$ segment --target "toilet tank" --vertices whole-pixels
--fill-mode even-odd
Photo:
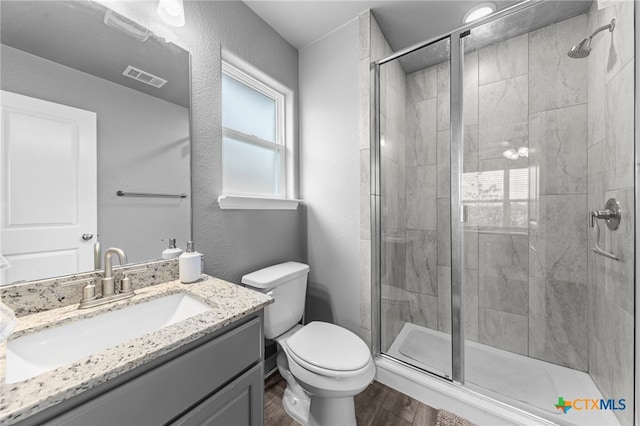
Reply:
[[[296,262],[286,262],[262,269],[243,276],[241,283],[255,290],[269,295],[274,298],[275,302],[265,307],[264,320],[265,338],[273,339],[287,331],[301,320],[304,310],[309,265]]]

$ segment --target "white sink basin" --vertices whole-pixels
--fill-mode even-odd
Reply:
[[[14,383],[23,381],[64,365],[70,364],[80,359],[176,323],[204,312],[211,311],[211,307],[185,294],[174,294],[118,310],[109,312],[31,334],[9,341],[7,345],[6,366],[6,383]]]

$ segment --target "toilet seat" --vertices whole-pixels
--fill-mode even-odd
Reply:
[[[372,359],[368,347],[359,337],[344,328],[326,322],[311,322],[293,334],[287,341],[285,349],[292,360],[303,368],[319,375],[337,378],[355,377],[362,374],[368,369]]]

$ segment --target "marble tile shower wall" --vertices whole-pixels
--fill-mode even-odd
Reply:
[[[587,30],[587,16],[583,15],[465,54],[464,87],[465,101],[464,180],[468,188],[463,196],[471,214],[464,235],[465,338],[506,350],[587,371],[586,221],[587,183],[587,63],[567,58],[567,40],[581,39]],[[403,320],[450,333],[450,221],[449,168],[450,161],[449,96],[449,64],[443,63],[407,75],[406,137],[406,250],[404,299],[411,305]],[[496,190],[483,184],[484,176],[497,172],[506,178],[524,170],[525,203],[510,205],[511,217],[491,216],[481,202],[491,200]],[[502,154],[507,148],[529,147],[530,156],[511,161]],[[430,223],[417,223],[412,216],[432,217],[436,219]],[[538,171],[536,176],[527,177],[529,169]],[[517,189],[513,180],[510,191]],[[531,201],[527,207],[526,192]]]
[[[594,39],[591,53],[588,58],[588,101],[587,105],[588,125],[587,135],[588,147],[587,205],[589,210],[601,209],[609,198],[616,197],[623,207],[623,218],[619,229],[614,232],[606,230],[599,244],[620,257],[619,263],[588,251],[588,372],[606,398],[626,398],[628,402],[633,400],[634,266],[634,129],[634,41],[633,2],[620,2],[599,11],[595,2],[588,14],[588,33],[616,18],[616,27],[613,33]],[[615,412],[622,424],[633,424],[633,406],[624,410]],[[593,246],[594,232],[588,232],[589,246]]]
[[[371,311],[372,304],[371,271],[371,198],[381,199],[383,213],[390,226],[384,228],[385,240],[391,242],[383,247],[384,255],[389,259],[382,267],[386,279],[383,286],[383,298],[382,303],[383,317],[389,317],[388,326],[383,329],[382,341],[390,343],[402,326],[401,314],[405,306],[395,302],[396,298],[389,298],[389,294],[394,293],[394,288],[389,286],[388,282],[401,282],[389,278],[391,273],[404,273],[404,266],[394,261],[401,257],[404,261],[404,245],[400,243],[402,234],[400,227],[404,220],[400,216],[405,210],[401,207],[405,204],[404,175],[404,128],[396,123],[404,123],[404,98],[406,93],[404,73],[398,64],[383,76],[385,83],[382,89],[386,100],[387,91],[392,97],[382,105],[382,113],[385,117],[385,133],[389,129],[382,152],[384,167],[389,169],[391,178],[386,182],[384,191],[393,195],[384,199],[372,191],[370,164],[370,146],[375,118],[375,100],[372,95],[374,82],[371,63],[392,53],[391,49],[371,12],[366,10],[358,16],[359,36],[359,91],[360,177],[360,312],[361,324],[360,335],[371,347],[373,330]]]

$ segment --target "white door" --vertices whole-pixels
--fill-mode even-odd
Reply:
[[[93,249],[97,233],[97,190],[96,113],[0,90],[1,118],[0,177],[0,254],[10,262],[10,268],[0,268],[0,285],[18,281],[38,279],[94,269],[93,262]]]

